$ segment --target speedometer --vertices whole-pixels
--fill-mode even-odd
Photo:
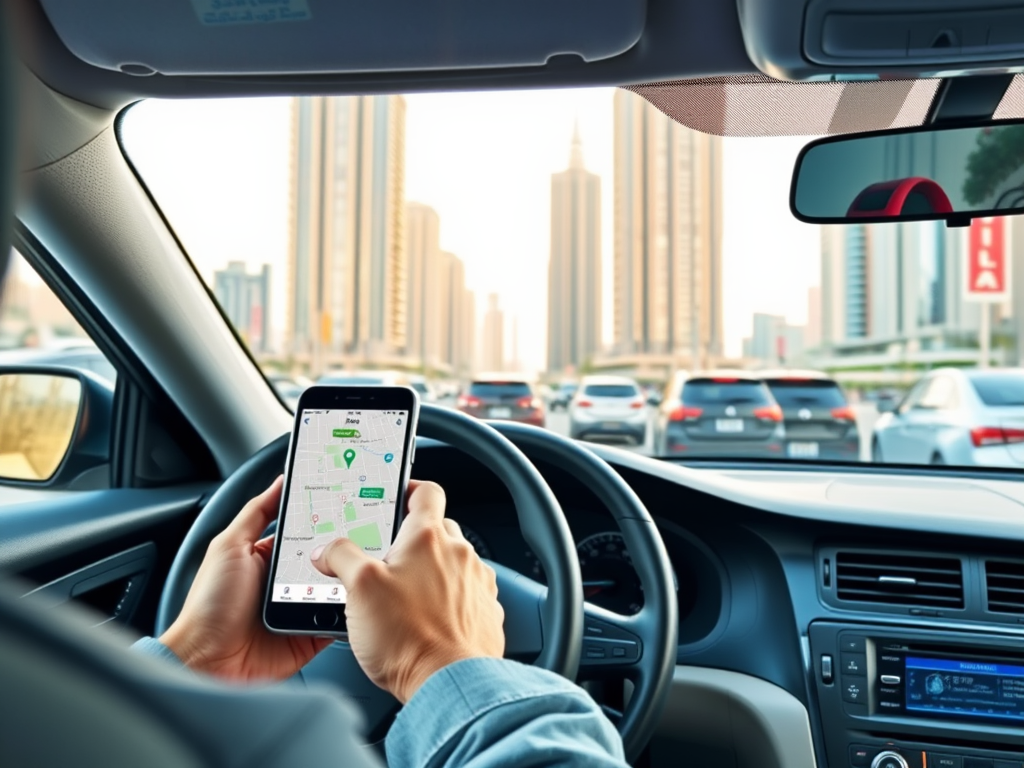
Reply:
[[[590,536],[579,543],[577,550],[581,570],[585,600],[622,615],[632,615],[638,613],[643,605],[643,592],[639,577],[634,568],[622,534],[615,532],[604,532]]]

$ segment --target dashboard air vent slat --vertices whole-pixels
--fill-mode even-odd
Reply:
[[[936,608],[959,609],[964,607],[963,578],[961,560],[954,558],[948,558],[869,552],[839,552],[836,558],[836,587],[838,600]]]
[[[1024,562],[1011,562],[990,560],[985,563],[987,598],[988,611],[1000,613],[1024,614]]]

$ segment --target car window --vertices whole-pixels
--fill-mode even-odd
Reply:
[[[969,381],[984,404],[990,406],[1024,406],[1024,372],[1004,373],[1000,372],[988,375],[974,375]]]
[[[98,376],[112,392],[116,382],[116,370],[95,345],[59,299],[22,256],[14,250],[0,301],[0,487],[6,481],[43,482],[52,478],[64,459],[78,414],[82,388],[72,380],[45,375],[48,370],[72,369]],[[30,368],[41,375],[19,379],[2,371],[14,368]],[[0,504],[4,493],[0,488]]]
[[[652,385],[651,409],[624,409],[631,420],[649,416],[646,433],[625,438],[628,450],[683,462],[707,458],[758,459],[917,461],[890,414],[898,398],[945,366],[975,369],[987,347],[993,369],[1024,367],[1023,290],[996,304],[979,305],[963,285],[962,266],[978,259],[982,233],[932,222],[810,226],[769,210],[788,199],[794,162],[812,137],[717,137],[680,125],[640,96],[621,88],[578,89],[140,101],[122,112],[117,140],[236,334],[262,368],[313,382],[333,371],[384,372],[415,378],[430,403],[479,416],[520,419],[566,436],[592,437],[578,428],[587,415],[570,406],[577,383],[619,379]],[[693,409],[731,402],[790,410],[776,430],[778,410],[765,410],[741,435],[727,432],[737,424],[693,423]],[[530,409],[492,400],[486,410],[466,402],[482,381],[518,383],[518,397],[544,392]],[[834,384],[768,388],[756,379],[804,371]],[[1018,243],[1006,218],[984,224],[1008,254]],[[920,456],[943,455],[946,465],[985,460],[966,451],[947,456],[938,444]],[[610,415],[594,439],[616,439]],[[669,437],[690,430],[685,451]],[[971,444],[968,431],[950,442]],[[899,250],[900,280],[891,271]],[[736,382],[715,381],[739,371]]]
[[[634,386],[627,384],[592,384],[585,387],[583,394],[592,397],[603,397],[632,398],[637,396],[638,390]]]
[[[906,413],[916,407],[925,391],[930,384],[931,379],[926,379],[919,382],[908,392],[906,396],[900,404],[897,411],[902,414]]]
[[[528,396],[532,394],[528,384],[520,382],[473,382],[468,390],[470,395],[482,398],[496,398],[519,397]]]
[[[722,382],[710,380],[690,380],[684,384],[682,392],[682,400],[684,404],[696,406],[721,404],[766,405],[771,404],[771,398],[767,389],[764,385],[758,382],[739,381],[735,382]]]
[[[836,408],[846,405],[846,399],[839,387],[834,382],[800,381],[779,380],[766,382],[777,403],[783,408],[798,407]]]
[[[934,377],[923,390],[913,407],[920,409],[935,410],[942,410],[954,408],[956,404],[955,389],[955,384],[949,376],[940,375]]]

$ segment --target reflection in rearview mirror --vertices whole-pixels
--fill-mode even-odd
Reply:
[[[77,378],[59,375],[7,373],[0,375],[0,478],[13,480],[42,482],[51,478],[59,468],[71,444],[79,414],[81,395],[81,384]]]
[[[808,145],[797,162],[791,197],[793,212],[800,220],[825,223],[971,218],[1001,213],[1006,215],[1024,212],[1024,124],[1005,123],[982,127],[920,129],[877,135],[828,139]]]

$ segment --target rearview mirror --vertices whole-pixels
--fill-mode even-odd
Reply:
[[[1007,122],[981,127],[928,128],[822,139],[806,146],[797,159],[791,191],[791,209],[798,219],[812,223],[864,223],[944,219],[955,224],[967,224],[971,218],[1024,213],[1024,122]]]
[[[65,485],[109,460],[109,427],[114,391],[109,383],[94,375],[75,370],[49,366],[21,367],[0,367],[0,481],[31,484]]]

